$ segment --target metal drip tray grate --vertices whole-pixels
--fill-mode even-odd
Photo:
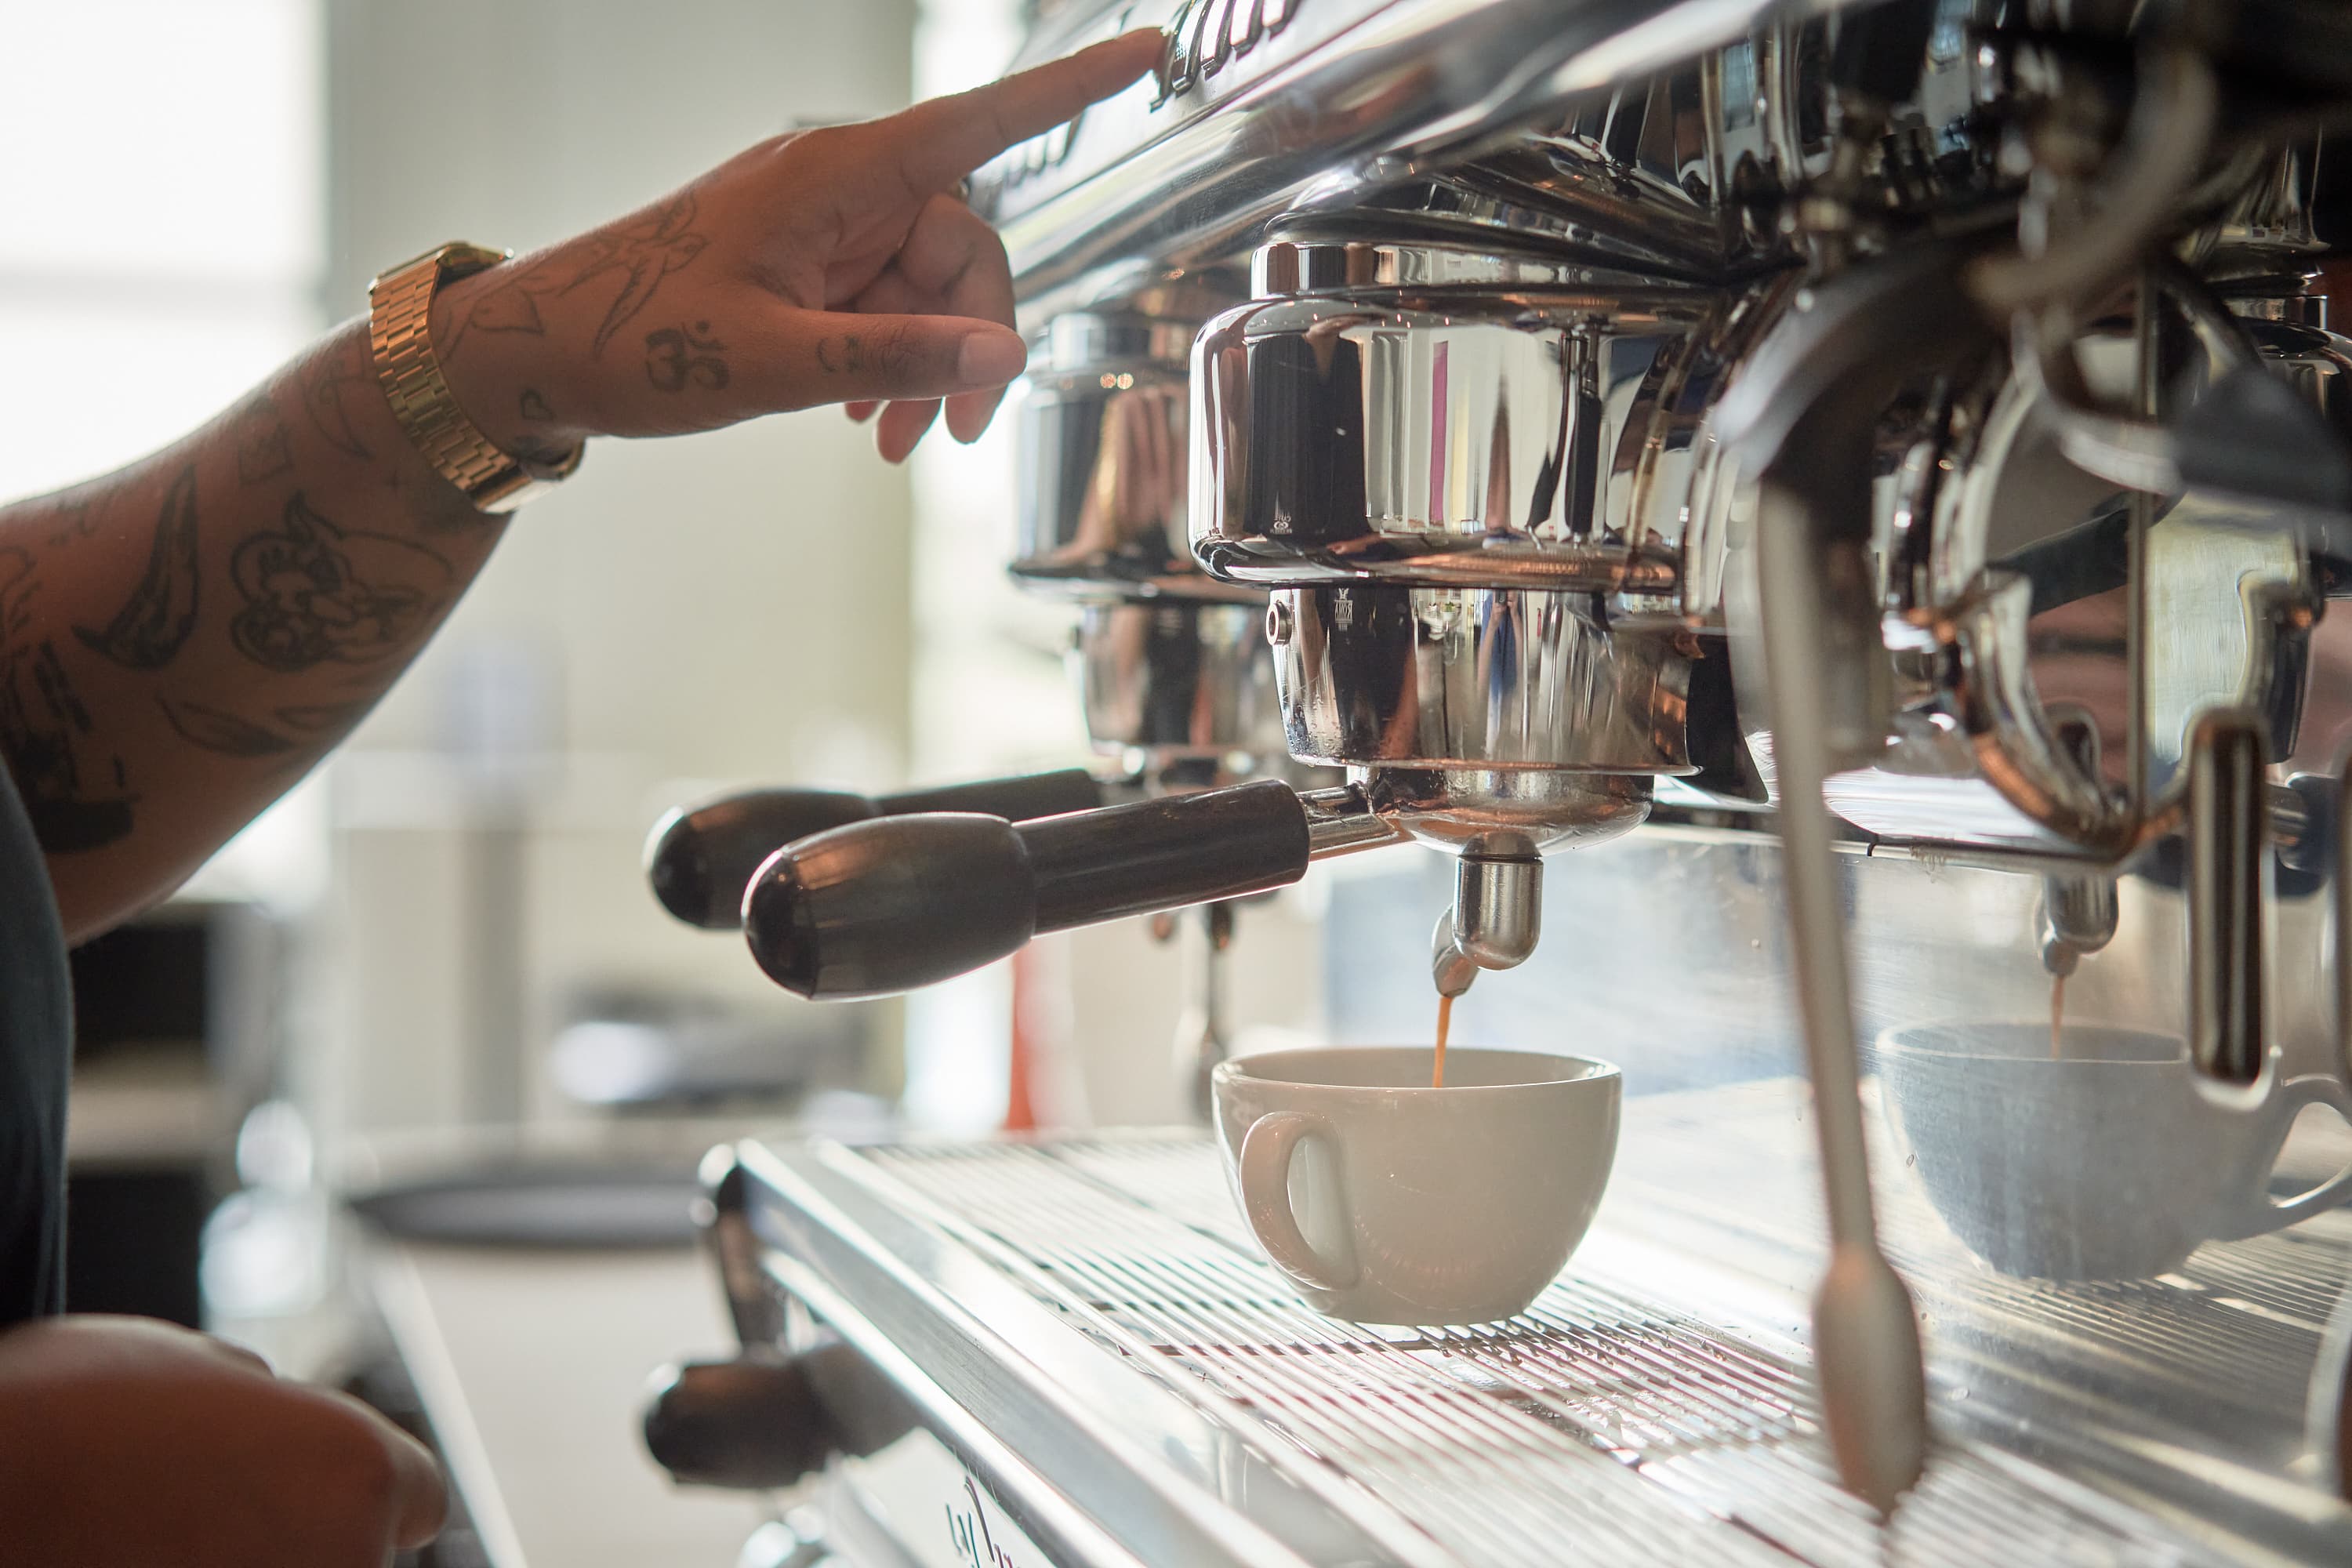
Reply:
[[[1414,1560],[1487,1564],[1787,1563],[1966,1565],[2200,1563],[2225,1559],[2143,1515],[1994,1448],[1947,1439],[1924,1486],[1886,1529],[1836,1485],[1818,1435],[1805,1368],[1710,1324],[1589,1279],[1563,1279],[1524,1316],[1504,1325],[1433,1331],[1370,1329],[1324,1319],[1300,1304],[1238,1226],[1213,1147],[1203,1139],[1171,1134],[1048,1143],[886,1147],[857,1155],[1104,1349],[1244,1426],[1247,1440],[1290,1469],[1315,1468],[1381,1540],[1419,1539]]]
[[[2242,1465],[2289,1472],[2303,1457],[2303,1415],[2326,1324],[2352,1274],[2352,1210],[2334,1210],[2273,1235],[2202,1246],[2173,1274],[2136,1283],[2073,1283],[2004,1278],[1977,1263],[1937,1217],[1891,1142],[1880,1139],[1874,1157],[1882,1229],[1889,1255],[1931,1316],[1930,1344],[1948,1379],[1963,1386],[1980,1378],[2033,1388],[2032,1402],[2066,1406],[2032,1415],[2101,1424],[2118,1442],[2167,1451],[2184,1483]],[[1611,1199],[1649,1217],[1676,1250],[1703,1258],[1738,1250],[1742,1267],[1797,1292],[1808,1289],[1821,1253],[1813,1171],[1801,1144],[1805,1130],[1790,1114],[1793,1089],[1783,1081],[1700,1092],[1649,1116],[1641,1136],[1625,1142]]]

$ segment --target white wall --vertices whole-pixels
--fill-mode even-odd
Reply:
[[[564,491],[527,510],[451,625],[334,766],[339,833],[331,1012],[343,1065],[333,1098],[362,1127],[446,1119],[469,1110],[464,963],[485,937],[463,920],[467,797],[430,754],[448,742],[455,714],[488,678],[516,744],[553,748],[525,810],[523,926],[517,952],[526,1062],[578,986],[625,982],[713,991],[761,1009],[793,1005],[754,972],[739,942],[673,926],[646,893],[636,858],[647,826],[694,781],[897,784],[908,753],[909,495],[905,479],[873,458],[865,436],[829,410],[675,442],[599,443]],[[331,315],[356,313],[372,272],[450,237],[526,249],[615,216],[792,121],[873,115],[903,105],[909,93],[912,0],[330,0],[328,291]]]

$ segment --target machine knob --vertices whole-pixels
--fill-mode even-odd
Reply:
[[[1310,858],[1307,811],[1289,785],[1267,781],[1014,824],[995,816],[949,814],[887,817],[844,826],[789,844],[761,867],[744,897],[744,931],[755,958],[776,983],[803,996],[826,1000],[864,998],[906,991],[970,972],[1017,951],[1037,934],[1264,891],[1297,881]]]
[[[656,1373],[656,1393],[643,1417],[643,1436],[649,1452],[679,1483],[758,1491],[781,1489],[822,1468],[841,1445],[804,1358],[746,1357],[729,1362],[690,1363]]]
[[[785,844],[834,828],[879,817],[933,812],[973,812],[1018,821],[1091,809],[1103,804],[1098,782],[1082,768],[1066,770],[875,797],[824,790],[774,789],[747,792],[668,813],[654,830],[646,855],[648,879],[664,908],[682,921],[709,930],[732,931],[740,928],[744,890],[762,862]]]

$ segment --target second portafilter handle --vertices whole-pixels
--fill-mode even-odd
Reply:
[[[646,849],[646,874],[658,900],[677,920],[709,931],[739,929],[745,889],[763,862],[786,844],[837,827],[883,817],[937,812],[971,812],[1020,821],[1095,808],[1103,804],[1100,783],[1084,769],[1065,770],[876,796],[814,789],[767,789],[746,792],[670,812],[656,826]]]
[[[1313,847],[1308,806],[1288,784],[1270,780],[1021,823],[971,813],[890,816],[841,827],[786,845],[760,868],[742,901],[744,931],[756,961],[779,985],[811,999],[856,999],[905,992],[964,973],[1014,952],[1039,934],[1263,891],[1293,883],[1305,873]]]

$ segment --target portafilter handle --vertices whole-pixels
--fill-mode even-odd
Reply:
[[[1265,891],[1298,880],[1310,858],[1309,811],[1297,794],[1280,781],[1266,780],[1186,795],[1150,800],[1023,823],[969,813],[886,817],[836,828],[785,846],[761,867],[744,895],[744,931],[754,957],[778,984],[811,999],[848,1000],[900,993],[965,973],[1015,952],[1037,935],[1141,914]]]
[[[877,818],[933,812],[972,812],[1019,821],[1097,808],[1104,803],[1098,780],[1083,769],[1065,770],[870,797],[854,793],[808,789],[752,790],[670,812],[656,825],[645,852],[648,880],[663,907],[683,922],[716,931],[740,929],[744,890],[762,863],[783,846],[817,833]]]
[[[688,1485],[754,1490],[781,1490],[822,1469],[843,1445],[811,1372],[814,1358],[855,1354],[837,1342],[794,1358],[755,1352],[728,1362],[689,1363],[660,1370],[642,1420],[642,1436],[649,1454],[677,1480]]]

